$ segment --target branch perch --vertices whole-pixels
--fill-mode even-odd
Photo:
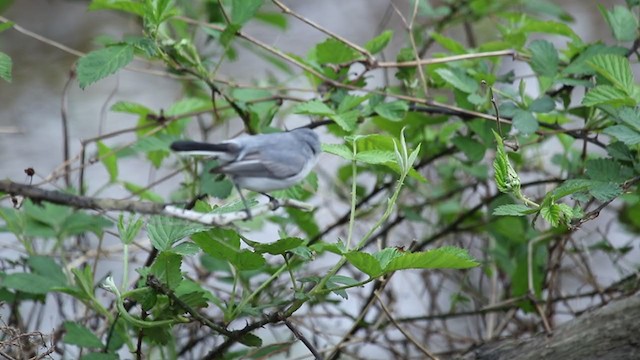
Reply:
[[[248,215],[244,210],[226,213],[201,213],[180,208],[171,204],[153,203],[155,202],[100,198],[77,195],[55,190],[45,190],[32,185],[27,185],[5,180],[0,180],[0,192],[9,193],[12,197],[19,196],[30,199],[34,202],[44,201],[56,204],[69,206],[80,209],[88,209],[102,211],[123,211],[140,214],[161,215],[182,219],[207,225],[224,226],[238,220],[246,220]],[[256,216],[272,211],[282,206],[308,210],[314,209],[311,205],[296,200],[286,199],[272,202],[261,203],[250,209],[251,215]]]

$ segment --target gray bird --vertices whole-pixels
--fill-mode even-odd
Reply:
[[[170,147],[173,151],[188,155],[202,155],[211,157],[219,160],[220,164],[210,172],[227,175],[234,184],[239,193],[249,217],[251,217],[247,204],[240,190],[242,188],[262,193],[272,199],[266,192],[288,188],[305,178],[316,164],[321,150],[320,142],[317,134],[309,128],[299,128],[287,132],[264,134],[240,137],[224,141],[216,144],[192,141],[177,141],[172,143]]]

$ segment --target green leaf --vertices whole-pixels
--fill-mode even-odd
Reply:
[[[329,38],[323,42],[316,45],[316,56],[318,64],[341,64],[350,62],[360,57],[360,54],[354,49],[334,38]]]
[[[0,52],[0,78],[4,79],[5,81],[10,82],[12,81],[12,59],[6,54],[2,52]]]
[[[364,96],[350,95],[346,95],[342,100],[339,105],[337,109],[338,113],[343,113],[348,111],[351,110],[365,101],[370,97],[370,95]]]
[[[367,151],[357,152],[355,159],[358,161],[363,162],[369,164],[382,164],[390,162],[395,162],[395,155],[392,151],[376,150],[365,150]]]
[[[507,205],[502,205],[495,208],[492,214],[495,216],[525,216],[532,213],[536,212],[536,210],[530,208],[525,205],[521,204],[505,204]]]
[[[607,201],[619,196],[622,194],[622,188],[617,184],[609,182],[595,181],[591,181],[589,188],[589,193],[599,201]]]
[[[244,345],[252,347],[258,347],[262,346],[262,342],[261,338],[253,334],[249,333],[246,334],[237,340]]]
[[[460,68],[441,68],[434,71],[442,77],[444,81],[451,85],[455,88],[461,91],[469,94],[474,93],[478,90],[479,86],[478,82],[473,78],[467,75],[466,71]]]
[[[136,103],[124,101],[119,101],[112,105],[111,110],[115,112],[120,112],[134,114],[141,116],[145,116],[149,114],[153,113],[153,111],[147,107],[143,105]]]
[[[453,39],[436,32],[432,32],[430,35],[433,39],[445,49],[455,54],[463,54],[467,52],[465,46]]]
[[[563,218],[563,214],[559,207],[555,204],[549,204],[551,205],[541,207],[540,211],[540,215],[553,227],[557,227]]]
[[[377,277],[383,274],[383,270],[378,260],[372,255],[368,253],[362,252],[352,251],[354,252],[349,252],[344,255],[349,262],[355,267],[361,271],[365,273],[371,277]]]
[[[405,117],[408,110],[408,105],[405,101],[397,100],[398,101],[386,102],[377,104],[374,108],[374,111],[379,115],[389,120],[394,121],[402,121]]]
[[[153,192],[146,187],[141,186],[130,182],[125,181],[121,183],[125,188],[128,191],[133,195],[139,196],[141,199],[159,203],[165,202],[164,201],[163,197]]]
[[[323,103],[317,100],[312,100],[307,102],[298,104],[293,109],[293,113],[297,114],[316,115],[327,116],[335,114],[335,111]]]
[[[118,360],[119,358],[117,354],[111,353],[89,353],[82,355],[79,360]]]
[[[497,143],[496,151],[497,149],[496,157],[493,163],[495,174],[495,180],[499,191],[505,193],[519,192],[519,190],[521,185],[519,177],[513,168],[504,149],[504,145],[502,139],[498,133],[492,130]]]
[[[194,234],[190,238],[207,254],[215,258],[227,261],[232,264],[240,270],[255,270],[260,268],[265,264],[265,260],[262,254],[256,253],[246,249],[240,249],[240,239],[238,234],[232,230],[218,229],[215,229]]]
[[[360,114],[359,110],[356,109],[338,114],[328,115],[332,120],[344,130],[348,132],[352,132],[356,127],[357,121]]]
[[[147,232],[152,244],[157,250],[164,251],[170,250],[174,243],[186,237],[199,232],[206,231],[207,229],[204,225],[196,224],[192,222],[161,216],[153,216],[147,224]]]
[[[640,132],[636,131],[635,130],[623,125],[615,125],[606,128],[603,132],[608,135],[613,136],[625,144],[629,146],[640,144]]]
[[[590,107],[591,106],[601,105],[605,104],[612,105],[622,105],[635,106],[635,100],[628,96],[625,91],[609,85],[598,85],[586,94],[582,101],[582,105]]]
[[[255,16],[259,9],[263,5],[263,0],[232,0],[231,22],[236,25],[242,25]]]
[[[547,95],[543,95],[543,96],[536,99],[529,106],[528,110],[537,113],[547,113],[552,111],[555,109],[556,105],[553,99]]]
[[[98,337],[85,327],[75,322],[65,321],[64,323],[65,333],[62,341],[67,344],[76,345],[80,347],[87,348],[102,348],[104,345]]]
[[[126,224],[124,222],[124,215],[120,214],[117,226],[120,238],[123,244],[130,245],[134,241],[136,237],[139,233],[143,225],[143,221],[141,217],[137,217],[137,218],[133,215],[130,216]]]
[[[371,54],[375,54],[383,50],[388,44],[391,40],[393,36],[393,30],[386,30],[376,37],[368,41],[363,47],[371,53]]]
[[[513,118],[513,126],[524,135],[529,135],[533,133],[538,130],[539,126],[537,119],[533,115],[530,111],[519,109],[517,109]]]
[[[89,53],[78,60],[77,73],[80,87],[83,88],[114,73],[132,61],[134,52],[132,46],[128,45],[115,45]]]
[[[528,46],[532,54],[530,65],[533,71],[542,76],[546,76],[551,78],[555,77],[558,72],[559,57],[558,53],[553,44],[545,40],[535,40]]]
[[[171,289],[175,289],[179,285],[182,280],[181,266],[182,260],[182,256],[174,253],[161,251],[156,258],[150,268],[150,273],[157,277],[159,281],[166,285]]]
[[[572,179],[565,181],[552,192],[551,195],[557,200],[570,195],[580,192],[584,192],[588,190],[591,183],[591,181],[584,179]]]
[[[349,147],[343,144],[329,144],[323,143],[322,148],[323,152],[326,152],[335,155],[339,156],[347,160],[351,161],[354,159],[353,152]]]
[[[600,10],[603,14],[612,31],[615,38],[619,41],[628,42],[633,41],[636,39],[638,32],[638,18],[628,8],[621,6],[615,6],[612,11],[607,11],[602,5],[598,5]]]
[[[392,259],[387,266],[385,266],[384,271],[388,272],[407,269],[465,269],[478,266],[479,264],[475,259],[470,256],[466,250],[456,247],[447,246],[423,252],[410,253],[406,252]]]
[[[472,138],[463,136],[457,136],[451,139],[451,141],[455,146],[463,152],[469,161],[475,163],[481,161],[484,157],[485,151],[486,153],[486,148],[483,144]]]
[[[287,17],[283,14],[276,12],[259,12],[254,15],[255,20],[258,20],[264,23],[280,29],[282,30],[286,30],[288,26],[288,22]]]
[[[256,243],[254,248],[257,252],[264,253],[268,253],[274,255],[279,255],[287,253],[290,250],[298,247],[304,244],[305,241],[303,239],[294,237],[288,237],[277,240],[276,242],[264,244],[265,243]]]
[[[622,90],[628,95],[632,95],[634,90],[634,78],[629,61],[626,57],[608,54],[595,55],[587,62],[594,70],[612,83],[617,89]]]
[[[5,288],[12,289],[23,292],[33,294],[46,294],[51,288],[55,286],[48,277],[31,273],[13,273],[5,276],[1,286]]]
[[[102,163],[105,167],[109,175],[110,182],[115,182],[118,177],[118,166],[116,154],[112,150],[112,149],[100,141],[97,142],[98,154],[99,158]]]
[[[591,159],[586,162],[585,167],[585,172],[588,177],[593,180],[600,181],[621,183],[627,180],[628,177],[626,176],[620,164],[610,159],[601,158],[597,159]],[[628,176],[631,176],[630,172]]]
[[[146,7],[144,3],[140,2],[136,2],[129,0],[92,0],[88,8],[90,11],[101,10],[117,10],[137,15],[141,17],[145,16],[146,12]]]
[[[40,255],[32,255],[27,259],[27,263],[34,274],[41,275],[48,278],[50,281],[52,286],[57,286],[59,287],[67,285],[67,279],[60,265],[56,263],[54,259],[48,256]]]
[[[622,122],[636,131],[640,131],[640,116],[635,108],[624,107],[618,110],[618,117]]]

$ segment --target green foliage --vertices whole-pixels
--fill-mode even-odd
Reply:
[[[11,82],[12,78],[12,59],[6,54],[2,52],[0,52],[0,78],[8,82]]]
[[[80,87],[84,88],[108,76],[113,74],[125,66],[132,61],[134,52],[133,47],[126,45],[114,45],[103,49],[94,51],[86,55],[79,59],[77,67],[77,74]]]

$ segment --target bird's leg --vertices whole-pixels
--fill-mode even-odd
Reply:
[[[245,208],[245,211],[247,215],[247,219],[245,220],[251,220],[252,218],[252,216],[247,203],[238,185],[234,182],[235,187],[237,190]]]
[[[280,207],[280,203],[277,199],[266,193],[261,192],[260,194],[261,194],[267,197],[272,206],[273,210],[275,210]]]

